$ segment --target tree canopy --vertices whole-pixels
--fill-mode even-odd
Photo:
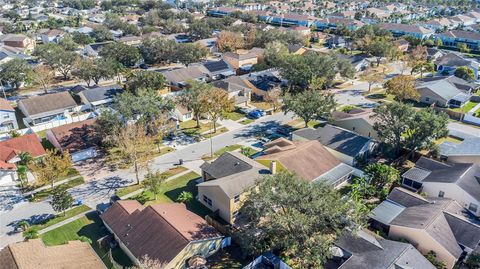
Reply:
[[[311,120],[322,118],[329,118],[331,113],[336,105],[333,94],[327,93],[323,93],[319,91],[313,90],[306,90],[295,95],[291,95],[290,93],[285,94],[283,99],[284,103],[283,109],[285,113],[290,111],[295,113],[299,117],[303,119],[305,123],[306,128]]]

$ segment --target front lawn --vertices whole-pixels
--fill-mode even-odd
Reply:
[[[254,122],[254,120],[249,118],[247,118],[243,120],[238,123],[245,125],[253,122]]]
[[[222,113],[222,117],[225,119],[229,119],[235,121],[237,121],[245,117],[245,114],[242,113],[237,110],[230,112],[226,112]]]
[[[206,123],[200,122],[200,128],[195,127],[197,124],[195,120],[188,120],[190,121],[181,122],[180,125],[180,129],[187,135],[193,136],[194,135],[199,135],[203,133],[213,129],[213,124],[212,122],[208,122]],[[217,124],[217,129],[220,125]]]
[[[54,189],[58,188],[69,189],[82,184],[85,183],[85,182],[83,177],[78,177],[76,178],[71,180],[65,183],[55,186],[54,185]],[[49,197],[52,193],[52,188],[47,188],[32,195],[29,199],[31,202],[40,201],[45,199]]]
[[[160,191],[157,195],[156,199],[151,191],[146,190],[139,195],[132,198],[146,205],[160,203],[171,203],[176,202],[178,197],[183,191],[192,193],[194,198],[186,204],[187,208],[191,211],[202,217],[204,217],[212,212],[195,199],[198,193],[197,190],[197,184],[196,180],[201,176],[194,172],[190,172],[186,174],[179,177],[166,182],[162,186]]]
[[[133,185],[117,189],[115,193],[116,193],[117,196],[122,197],[133,192],[138,190],[144,187],[142,184],[136,184],[134,185]],[[161,175],[166,177],[167,178],[171,177],[187,170],[189,170],[188,169],[182,166],[177,166],[175,167],[170,169],[162,173],[161,174]]]
[[[214,152],[214,155],[219,156],[226,152],[229,152],[234,151],[242,147],[242,146],[238,144],[234,144],[232,145],[231,145],[224,147],[221,149]]]
[[[59,245],[67,243],[68,241],[77,240],[81,237],[85,237],[90,239],[92,247],[108,268],[114,268],[107,255],[108,250],[99,246],[96,241],[104,236],[109,234],[107,230],[103,225],[101,220],[96,212],[92,212],[81,218],[48,232],[43,234],[40,236],[45,244],[45,245],[50,246]],[[116,262],[124,266],[132,266],[132,263],[119,247],[112,251],[112,253]]]
[[[466,113],[480,103],[476,102],[468,101],[463,107],[451,109],[453,111],[462,113]]]
[[[47,220],[42,223],[34,225],[32,226],[38,229],[36,230],[41,230],[46,228],[63,221],[67,219],[75,216],[88,211],[92,209],[91,208],[85,205],[81,205],[70,209],[65,212],[65,215],[61,213],[52,218]]]
[[[141,161],[148,161],[160,156],[174,151],[174,149],[170,147],[163,146],[163,145],[159,147],[159,145],[155,144],[144,145],[144,146],[139,153],[142,159]],[[121,157],[121,153],[119,149],[115,147],[108,149],[108,153],[107,162],[111,165],[117,166],[117,168],[125,169],[131,167],[132,163],[125,162],[125,160]],[[150,150],[155,147],[155,150]]]
[[[209,138],[219,135],[223,133],[228,132],[228,129],[225,127],[218,128],[218,125],[217,127],[217,131],[213,133],[213,132],[205,134],[206,135],[202,135],[206,138]]]

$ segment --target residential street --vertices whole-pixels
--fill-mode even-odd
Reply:
[[[211,150],[215,151],[232,144],[250,144],[258,141],[255,137],[267,130],[271,130],[280,124],[289,122],[292,118],[292,114],[277,113],[277,114],[264,117],[248,125],[235,125],[237,129],[228,132],[192,145],[183,148],[168,154],[158,157],[149,164],[149,169],[163,171],[174,166],[181,158],[184,162],[183,165],[198,173],[198,167],[204,162],[200,159],[203,155],[210,154]],[[98,203],[106,203],[117,188],[131,184],[135,181],[135,175],[132,169],[128,170],[120,170],[110,173],[105,177],[85,183],[70,190],[75,199],[82,199],[85,204],[94,209]],[[13,224],[23,219],[38,220],[54,213],[51,207],[47,201],[36,203],[32,203],[25,201],[16,201],[16,205],[10,205],[14,208],[2,209],[0,216],[0,248],[9,241],[5,236],[10,236],[14,228]]]

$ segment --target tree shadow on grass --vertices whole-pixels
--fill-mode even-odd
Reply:
[[[191,192],[194,198],[187,202],[185,207],[189,210],[202,217],[204,217],[210,213],[212,212],[206,207],[199,202],[196,198],[198,194],[197,183],[198,178],[196,178],[189,181],[186,186],[185,186],[178,188],[165,192],[165,196],[166,196],[173,201],[177,202],[177,199],[182,192]]]

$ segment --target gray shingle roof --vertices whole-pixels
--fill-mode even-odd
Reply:
[[[117,85],[111,85],[113,86],[94,87],[96,88],[87,89],[81,92],[82,95],[90,102],[94,102],[108,99],[113,97],[121,92],[122,88],[121,86]]]
[[[371,142],[371,139],[361,136],[347,130],[328,124],[323,127],[320,127],[316,129],[306,128],[298,130],[292,133],[293,134],[304,138],[308,140],[317,140],[323,145],[330,148],[342,153],[346,155],[354,157],[358,155],[367,144]]]
[[[435,267],[420,253],[410,244],[384,239],[373,235],[363,231],[360,231],[355,235],[351,233],[346,233],[339,238],[334,244],[342,249],[347,259],[343,264],[331,261],[326,264],[326,269],[354,269],[363,268],[376,269],[411,268],[434,269]]]
[[[421,182],[432,172],[430,171],[415,167],[413,167],[404,173],[402,176],[405,178],[419,182]]]
[[[389,225],[391,221],[393,221],[405,208],[405,207],[394,202],[389,200],[385,200],[370,212],[369,217],[381,223]]]
[[[25,111],[30,117],[57,112],[60,112],[74,107],[77,105],[71,95],[67,92],[58,92],[44,95],[31,97],[27,99],[20,100],[19,103],[23,105],[26,111]]]
[[[475,156],[480,155],[480,137],[473,137],[469,138],[465,138],[461,143],[455,143],[447,141],[443,142],[439,147],[441,155],[446,156]]]

